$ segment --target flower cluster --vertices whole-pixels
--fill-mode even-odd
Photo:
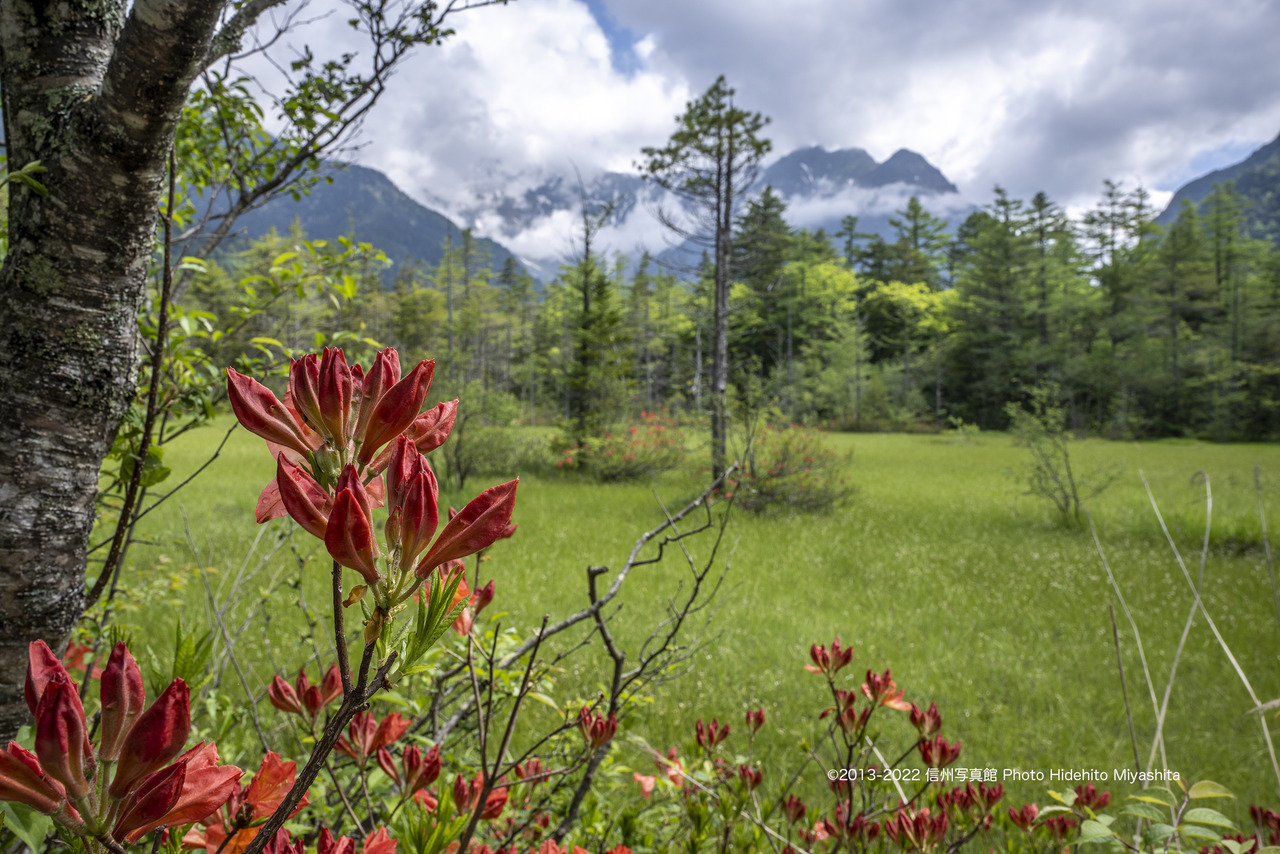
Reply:
[[[183,753],[190,727],[189,688],[178,678],[148,707],[140,670],[123,642],[116,644],[100,679],[100,715],[96,750],[90,740],[90,729],[76,686],[64,666],[42,640],[30,644],[24,696],[36,722],[34,754],[12,741],[0,756],[0,800],[19,802],[46,814],[76,836],[119,843],[132,842],[159,826],[186,824],[206,818],[223,803],[238,784],[241,769],[220,764],[215,744],[202,742]]]
[[[645,412],[641,413],[639,421],[565,449],[557,463],[558,468],[580,468],[603,481],[622,481],[646,478],[674,468],[685,458],[686,439],[676,420],[666,412]]]
[[[589,748],[594,751],[611,741],[617,731],[617,722],[616,715],[610,714],[607,718],[601,714],[592,712],[590,708],[584,706],[580,710],[577,722],[577,726]]]
[[[414,594],[433,570],[476,553],[512,532],[511,518],[518,480],[489,488],[440,527],[437,479],[425,455],[444,443],[457,416],[457,400],[421,412],[430,387],[435,362],[421,361],[402,378],[398,354],[389,348],[378,353],[367,374],[359,364],[349,366],[341,349],[329,348],[293,361],[283,402],[259,382],[228,368],[227,391],[234,413],[243,427],[265,439],[277,463],[276,478],[261,492],[256,513],[259,522],[286,515],[321,541],[335,562],[359,573],[364,583],[353,590],[350,602],[371,590],[376,608],[372,636],[390,612]],[[373,510],[387,507],[381,548],[375,535]]]
[[[849,456],[832,450],[817,431],[794,426],[766,426],[757,431],[745,455],[743,468],[726,484],[726,489],[740,506],[751,512],[824,512],[846,500],[853,493],[846,476],[850,460]]]

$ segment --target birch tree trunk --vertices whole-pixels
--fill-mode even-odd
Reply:
[[[130,9],[124,0],[0,0],[0,80],[9,164],[15,170],[37,159],[48,171],[38,176],[49,193],[45,197],[20,184],[10,188],[10,251],[0,272],[0,581],[0,741],[7,740],[28,717],[22,691],[29,641],[42,637],[59,651],[81,613],[87,541],[93,521],[99,469],[134,393],[138,314],[154,240],[167,154],[187,92],[210,47],[223,0],[136,0]]]

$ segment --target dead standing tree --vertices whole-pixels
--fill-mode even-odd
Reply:
[[[663,224],[683,239],[714,249],[714,300],[712,362],[712,476],[717,479],[725,472],[726,456],[730,263],[735,205],[755,184],[761,159],[772,149],[770,141],[757,137],[769,120],[758,113],[749,113],[733,106],[734,90],[728,87],[722,74],[700,99],[689,102],[670,141],[662,148],[642,148],[645,161],[637,165],[645,179],[673,194],[682,206],[677,210],[659,208],[658,215]]]

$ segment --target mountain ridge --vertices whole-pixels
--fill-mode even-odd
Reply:
[[[1184,201],[1189,201],[1198,206],[1217,184],[1233,181],[1237,190],[1247,201],[1245,209],[1245,227],[1250,236],[1280,244],[1280,135],[1274,140],[1258,148],[1242,161],[1195,178],[1178,189],[1163,212],[1156,217],[1157,224],[1168,226],[1175,221]]]

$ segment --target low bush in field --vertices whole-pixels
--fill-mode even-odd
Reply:
[[[819,431],[795,426],[767,426],[757,429],[745,454],[741,470],[729,484],[736,504],[752,512],[820,512],[829,510],[848,499],[853,491],[845,475],[851,454],[840,454],[826,445]]]
[[[686,451],[686,439],[678,421],[666,411],[658,412],[642,412],[639,420],[616,428],[563,451],[558,466],[563,469],[575,468],[586,472],[599,480],[608,482],[644,479],[673,469],[683,461]]]

